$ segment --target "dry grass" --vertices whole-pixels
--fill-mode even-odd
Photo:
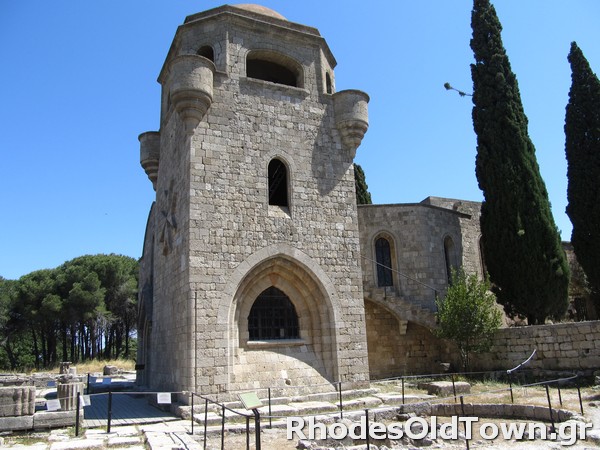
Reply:
[[[94,373],[103,371],[104,366],[109,365],[115,366],[124,371],[135,371],[135,361],[130,359],[118,359],[116,360],[111,360],[107,361],[99,360],[86,361],[85,363],[79,363],[74,365],[77,369],[77,373]]]
[[[135,371],[135,361],[130,359],[115,359],[113,360],[91,360],[70,365],[76,368],[78,374],[93,373],[102,373],[104,366],[109,365],[115,366],[124,371]],[[59,373],[59,366],[53,368],[40,370],[44,372]]]

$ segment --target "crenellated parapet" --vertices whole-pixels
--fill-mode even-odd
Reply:
[[[173,58],[168,64],[165,79],[160,81],[169,93],[171,103],[185,124],[187,134],[192,134],[194,130],[206,113],[212,102],[213,96],[213,76],[216,69],[212,61],[202,56],[191,54],[185,54]]]
[[[335,119],[335,123],[341,137],[343,147],[350,152],[352,157],[354,157],[356,150],[360,144],[368,128],[368,107],[369,97],[365,92],[358,90],[344,90],[333,94],[333,99]]]
[[[138,139],[140,143],[140,163],[152,183],[154,189],[156,192],[156,183],[158,175],[159,162],[160,158],[160,132],[146,132],[139,135]]]

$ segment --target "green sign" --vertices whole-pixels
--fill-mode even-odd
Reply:
[[[238,394],[238,396],[243,405],[245,409],[250,410],[256,409],[262,406],[262,404],[260,400],[255,392],[249,392],[247,393]]]

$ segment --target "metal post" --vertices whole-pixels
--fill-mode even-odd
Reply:
[[[402,390],[402,403],[404,406],[405,402],[405,381],[403,377],[401,378]]]
[[[343,418],[343,406],[342,389],[342,385],[341,381],[338,382],[339,398],[340,417],[342,420]]]
[[[451,375],[453,391],[454,399],[455,403],[457,401],[456,394],[455,379],[454,374]]]
[[[510,373],[508,375],[510,391],[511,399],[511,403],[515,404],[514,403],[513,389],[512,384],[512,377]]]
[[[467,426],[467,422],[465,421],[464,425],[465,431],[465,435],[466,449],[469,450],[469,440],[467,437],[469,433],[468,434]],[[465,411],[464,408],[464,399],[462,395],[460,397],[461,408],[462,416],[465,417],[466,417]]]
[[[87,381],[86,392],[89,396],[90,392],[90,375],[91,374],[87,373]]]
[[[369,427],[370,429],[369,422],[369,409],[365,409],[366,423],[365,427],[366,429],[366,446],[367,450],[370,450],[370,438]]]
[[[222,405],[222,414],[221,433],[221,450],[224,450],[224,438],[225,418],[225,407],[226,406]]]
[[[191,396],[191,433],[193,436],[194,432],[194,394],[192,391]]]
[[[204,450],[206,450],[207,440],[207,423],[208,403],[208,399],[205,399],[205,404],[204,423]]]
[[[250,450],[250,442],[249,431],[250,425],[249,427],[250,416],[246,416],[246,450]]]
[[[112,392],[109,386],[108,399],[108,405],[107,424],[107,433],[110,433],[111,431],[112,410]]]
[[[584,412],[582,401],[581,391],[579,386],[577,386],[579,401],[581,413],[583,416]]]
[[[259,409],[253,409],[253,410],[255,417],[255,446],[256,450],[261,450],[260,423],[260,414],[258,410]]]
[[[562,407],[563,405],[562,397],[561,392],[560,385],[561,384],[557,383],[557,387],[559,399],[560,406]]]
[[[77,392],[76,414],[75,434],[77,438],[79,435],[80,412],[80,402],[81,394]]]
[[[273,428],[272,427],[272,420],[271,397],[271,389],[269,386],[268,391],[268,403],[269,421],[269,429]]]
[[[547,384],[545,385],[547,397],[549,409],[550,419],[552,427],[551,430],[552,432],[556,432],[555,427],[552,409],[549,391],[548,385]]]

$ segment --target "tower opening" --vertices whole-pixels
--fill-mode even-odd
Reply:
[[[268,170],[269,205],[288,207],[289,206],[288,193],[287,169],[284,163],[278,159],[274,159],[269,163]]]
[[[214,51],[212,47],[210,46],[206,45],[201,47],[200,47],[198,51],[197,50],[197,55],[202,56],[210,60],[214,63]]]
[[[260,50],[256,50],[251,52],[247,55],[246,62],[246,75],[247,77],[294,87],[302,87],[302,69],[300,65],[292,59],[284,55],[270,51]]]

